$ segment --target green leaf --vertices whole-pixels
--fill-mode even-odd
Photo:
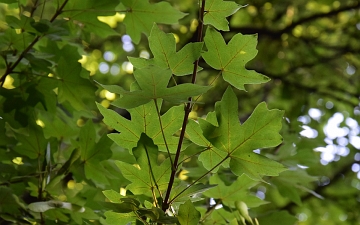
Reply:
[[[151,100],[160,99],[160,98],[172,103],[179,103],[187,101],[188,97],[192,96],[196,96],[204,93],[212,87],[203,86],[187,83],[178,85],[173,87],[167,88],[167,86],[172,75],[171,71],[168,69],[164,69],[157,66],[151,66],[141,69],[135,70],[134,75],[141,90],[130,91],[126,91],[122,88],[114,85],[110,86],[102,85],[103,87],[111,92],[123,95],[123,97],[114,101],[113,104],[121,108],[130,109],[147,103],[151,101]]]
[[[115,212],[122,213],[130,213],[139,210],[139,207],[138,207],[140,203],[136,200],[132,198],[122,198],[121,201],[119,197],[118,199],[116,199],[117,202],[114,201],[114,203],[110,202],[102,202],[100,203],[104,208],[112,210]],[[115,197],[114,193],[109,193],[109,192],[105,195],[109,198],[115,199]],[[129,201],[129,200],[133,200],[134,201]]]
[[[119,34],[108,25],[98,20],[97,16],[110,16],[116,14],[115,7],[119,4],[119,0],[104,0],[100,1],[94,0],[88,0],[84,2],[82,1],[70,1],[66,5],[62,14],[69,19],[74,21],[74,24],[81,24],[81,30],[84,30],[84,34],[90,33],[94,33],[99,36],[104,38],[113,35],[117,35]]]
[[[49,69],[52,65],[51,62],[48,61],[48,60],[41,58],[39,57],[41,56],[35,56],[34,54],[28,53],[27,53],[24,58],[25,58],[29,61],[31,66],[32,66],[32,69],[36,71],[40,71],[49,72],[47,73],[53,72]]]
[[[208,133],[204,136],[216,147],[213,149],[218,155],[224,156],[223,160],[219,157],[211,164],[220,165],[228,158],[230,158],[230,168],[238,177],[244,173],[254,180],[261,180],[262,175],[275,176],[285,170],[284,166],[252,151],[260,148],[273,147],[279,145],[282,141],[282,137],[277,133],[281,130],[283,112],[279,110],[268,110],[265,103],[260,103],[255,109],[251,116],[241,126],[238,116],[238,100],[231,88],[228,88],[224,94],[222,100],[216,104],[216,115],[219,123],[219,127],[213,127],[212,133]],[[220,135],[213,135],[215,134],[222,134]],[[204,158],[204,160],[211,160]]]
[[[126,225],[131,222],[135,221],[137,217],[136,216],[133,212],[129,213],[117,213],[109,211],[108,211],[104,213],[104,214],[106,218],[106,223],[110,225]]]
[[[223,225],[228,224],[232,225],[233,224],[232,221],[236,218],[234,213],[229,212],[224,209],[225,208],[221,208],[216,210],[211,214],[211,220],[206,222],[208,222],[208,224],[219,224]],[[237,221],[235,224],[238,225]],[[230,223],[227,221],[231,221]]]
[[[235,202],[240,200],[246,203],[250,207],[255,207],[267,203],[260,199],[255,196],[250,194],[249,189],[257,184],[258,182],[251,179],[248,176],[244,175],[239,176],[230,186],[226,186],[224,182],[220,179],[219,175],[215,174],[210,177],[210,184],[217,184],[217,186],[203,193],[205,196],[220,200],[225,205],[231,207],[235,207]]]
[[[258,218],[259,224],[264,225],[269,225],[278,224],[280,220],[281,222],[281,224],[284,225],[294,225],[297,221],[297,220],[294,216],[290,214],[286,211],[277,211],[279,212],[274,212],[267,215],[268,216],[260,217]]]
[[[5,17],[5,22],[11,27],[15,29],[20,29],[30,33],[37,33],[36,29],[35,29],[31,24],[35,22],[33,18],[25,16],[26,15],[20,14],[20,19],[17,18],[9,15]]]
[[[81,153],[80,152],[80,148],[79,150],[78,148],[73,151],[68,159],[59,170],[58,169],[57,175],[68,174],[68,173],[70,169],[70,168],[78,158],[80,158]]]
[[[149,46],[155,58],[148,60],[144,59],[130,58],[130,60],[136,68],[140,69],[152,64],[158,66],[162,68],[169,68],[173,74],[178,76],[191,74],[193,72],[194,62],[200,57],[203,43],[189,43],[183,47],[180,51],[176,52],[176,44],[175,39],[173,34],[167,34],[160,30],[156,24],[154,24],[149,37]]]
[[[107,159],[111,157],[111,153],[110,146],[112,145],[112,141],[105,135],[102,136],[100,140],[96,144],[96,136],[95,129],[94,125],[91,120],[87,120],[89,121],[81,128],[79,137],[79,141],[81,152],[81,159],[84,165],[85,175],[87,178],[96,181],[98,180],[102,182],[107,183],[107,181],[104,175],[106,172],[105,168],[102,166],[100,162]]]
[[[139,139],[140,139],[141,133],[145,133],[153,139],[154,143],[158,146],[160,151],[167,152],[161,130],[163,130],[170,152],[175,152],[178,144],[178,137],[172,136],[181,128],[184,111],[182,106],[173,107],[164,114],[161,117],[163,128],[160,127],[157,111],[154,102],[149,102],[149,103],[128,110],[131,115],[131,121],[124,118],[114,111],[105,108],[99,104],[97,105],[101,113],[104,117],[104,122],[109,126],[120,132],[119,134],[110,134],[108,135],[114,142],[120,146],[130,150],[136,146]],[[160,108],[162,104],[158,103],[158,107]]]
[[[2,0],[0,1],[1,3],[5,3],[9,4],[18,2],[18,0]]]
[[[271,180],[271,183],[275,185],[278,189],[280,194],[283,196],[288,198],[295,203],[300,206],[302,205],[300,193],[298,189],[301,189],[301,187],[306,186],[311,183],[318,180],[318,178],[307,174],[306,170],[305,170],[299,168],[295,169],[289,170],[282,172],[281,175]]]
[[[196,122],[192,120],[189,120],[186,131],[186,133],[191,141],[197,145],[206,147],[206,150],[202,152],[198,158],[198,160],[202,162],[203,166],[208,170],[212,170],[213,173],[217,172],[219,168],[217,164],[227,157],[227,154],[218,150],[213,146],[209,140],[207,140],[203,134],[203,130],[202,129],[206,130],[206,125],[202,121],[203,125],[202,127]],[[222,166],[227,168],[228,166],[229,160],[225,160],[222,164]],[[210,128],[213,132],[213,127],[211,124],[207,123],[207,125],[210,125],[209,130]]]
[[[197,225],[200,220],[200,218],[201,216],[199,211],[197,211],[193,204],[190,200],[189,200],[184,203],[185,204],[180,205],[178,215],[178,219],[180,224],[183,225]]]
[[[205,3],[204,23],[205,25],[209,24],[215,27],[216,29],[225,31],[229,31],[228,20],[225,18],[233,14],[239,10],[242,6],[241,6],[236,3],[232,1],[214,0],[207,0]]]
[[[221,34],[214,29],[209,27],[206,32],[204,40],[208,51],[202,54],[203,57],[207,64],[217,70],[221,70],[224,80],[228,82],[238,89],[245,90],[244,84],[252,84],[265,83],[269,81],[269,78],[252,70],[248,70],[245,68],[245,64],[256,56],[257,52],[256,48],[257,40],[257,35],[243,35],[239,33],[233,36],[233,37],[227,45],[221,35]]]
[[[140,41],[141,33],[145,33],[148,36],[153,25],[153,23],[172,24],[177,23],[179,19],[187,15],[177,10],[173,7],[167,2],[162,2],[151,4],[146,0],[139,1],[127,0],[120,1],[125,7],[126,12],[126,16],[123,22],[126,26],[127,32],[131,37],[134,43],[138,44]]]
[[[50,30],[51,25],[50,21],[42,19],[41,20],[36,22],[34,21],[30,23],[32,27],[36,29],[39,33],[45,33]]]
[[[29,127],[28,135],[20,134],[16,134],[17,139],[21,144],[15,147],[15,151],[22,155],[26,155],[30,158],[35,159],[44,156],[47,143],[47,141],[44,137],[42,128],[39,126],[31,124]]]
[[[103,190],[103,193],[111,202],[116,203],[120,203],[122,202],[121,199],[123,196],[119,193],[113,190],[105,190],[104,192]]]
[[[199,146],[203,146],[209,148],[213,147],[212,146],[212,144],[204,137],[203,132],[200,127],[198,123],[193,120],[189,120],[187,126],[186,130],[186,134],[187,134],[189,139],[194,143]]]
[[[18,51],[23,51],[34,39],[34,35],[29,33],[25,33],[17,34],[15,30],[16,29],[6,29],[0,36],[0,50],[4,50],[8,48],[14,49]],[[9,51],[7,55],[7,57],[11,57],[15,52],[11,51]],[[16,19],[18,18],[13,17]]]
[[[85,100],[94,98],[95,86],[90,83],[89,80],[82,78],[81,75],[84,69],[82,69],[81,64],[75,61],[69,61],[62,57],[61,57],[59,61],[57,71],[57,75],[61,78],[58,80],[59,84],[59,89],[58,98],[60,103],[67,101],[77,110],[84,110],[89,109],[85,101]]]
[[[19,208],[20,208],[14,196],[16,196],[13,194],[13,190],[9,188],[4,186],[0,186],[0,212],[12,214],[17,213],[19,212]]]
[[[171,165],[169,159],[165,160],[161,165],[158,165],[157,160],[157,148],[148,137],[144,134],[142,134],[137,147],[133,151],[139,165],[131,165],[127,163],[120,161],[115,162],[118,167],[125,178],[132,182],[126,188],[136,195],[141,194],[149,196],[159,196],[160,192],[162,193],[167,187],[171,170]]]
[[[60,111],[59,107],[55,113],[51,113],[47,111],[41,111],[38,116],[39,119],[44,122],[45,126],[43,129],[44,131],[45,138],[55,137],[59,139],[65,139],[70,138],[77,135],[79,132],[79,127],[74,124],[72,120],[61,110]]]

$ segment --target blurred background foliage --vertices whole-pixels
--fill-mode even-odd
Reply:
[[[76,156],[74,149],[81,145],[81,133],[92,118],[98,137],[112,131],[100,122],[102,118],[95,107],[95,100],[107,108],[117,96],[99,87],[94,81],[104,84],[120,84],[128,87],[133,81],[133,68],[127,57],[152,58],[146,36],[142,34],[139,43],[134,43],[123,22],[127,14],[121,9],[116,7],[119,1],[105,1],[107,5],[89,10],[88,18],[72,9],[85,8],[96,1],[84,1],[90,4],[68,4],[52,25],[46,22],[38,23],[39,27],[14,21],[11,16],[25,15],[41,22],[45,17],[49,22],[57,9],[56,3],[45,5],[42,1],[18,0],[1,0],[0,5],[0,74],[5,74],[8,63],[14,63],[19,53],[32,43],[34,37],[47,37],[39,39],[25,57],[26,63],[20,63],[13,72],[2,80],[0,113],[0,224],[29,223],[20,218],[27,218],[25,204],[38,200],[39,176],[50,176],[52,166],[66,171],[57,173],[47,192],[58,199],[90,209],[81,214],[48,210],[47,217],[59,221],[97,221],[103,207],[97,202],[105,200],[101,192],[104,188],[117,190],[128,183],[120,174],[113,161],[119,158],[126,159],[128,152],[113,145],[109,157],[86,164],[87,155]],[[247,85],[247,92],[238,91],[240,121],[245,121],[257,104],[265,100],[270,108],[285,109],[285,118],[282,133],[285,142],[276,149],[262,152],[291,168],[300,168],[305,170],[267,179],[267,183],[256,184],[251,190],[257,197],[271,203],[250,209],[251,215],[258,218],[260,224],[295,224],[294,220],[284,211],[296,216],[296,224],[360,224],[359,204],[360,200],[360,103],[360,2],[353,0],[296,0],[254,0],[250,1],[238,0],[237,4],[247,5],[229,18],[230,32],[222,32],[227,41],[236,33],[249,34],[258,33],[258,55],[246,66],[271,78],[270,82],[260,85]],[[160,25],[163,30],[174,34],[178,49],[188,43],[196,40],[198,0],[173,0],[168,3],[188,14],[175,25]],[[192,118],[201,117],[213,109],[214,102],[220,100],[226,86],[210,67],[198,74],[197,84],[207,85],[214,80],[217,87],[210,90],[191,114]],[[64,74],[63,80],[70,79],[69,86],[64,85],[62,95],[60,86],[51,79],[54,66],[73,67],[81,77],[73,80]],[[31,141],[41,137],[44,141],[35,145],[48,150],[61,149],[52,156],[53,165],[39,161],[37,149],[30,143],[25,143],[30,134]],[[84,70],[69,63],[70,59],[80,60]],[[190,77],[178,77],[178,82],[190,82]],[[122,115],[129,118],[129,113],[116,109]],[[188,164],[190,170],[197,165],[197,161]],[[71,100],[70,94],[78,95],[80,99]],[[24,148],[34,153],[22,155]],[[37,168],[46,164],[51,168]],[[66,93],[67,88],[72,89],[71,93]],[[44,154],[42,161],[48,161]],[[35,171],[45,171],[41,175]],[[182,174],[184,180],[190,178]],[[201,61],[199,66],[206,67]],[[47,10],[39,10],[44,6]],[[229,175],[228,182],[232,182]]]

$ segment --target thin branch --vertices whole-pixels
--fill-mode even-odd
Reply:
[[[347,98],[336,95],[338,93],[333,91],[335,90],[329,91],[321,90],[321,87],[317,86],[318,85],[311,86],[301,83],[297,81],[292,81],[285,78],[285,74],[289,75],[293,69],[290,70],[283,74],[272,74],[272,73],[268,71],[264,71],[257,69],[254,70],[258,72],[265,75],[269,77],[274,80],[278,80],[282,82],[287,85],[303,90],[316,93],[320,95],[328,96],[328,97],[333,99],[347,104],[353,107],[359,106],[358,105],[358,103]],[[353,94],[346,92],[346,90],[342,90],[354,98],[359,98],[360,94],[357,94],[353,93]]]
[[[170,204],[178,197],[188,189],[194,185],[199,181],[210,173],[224,162],[230,157],[230,154],[229,154],[225,157],[218,163],[212,168],[205,173],[194,181],[189,185],[181,191],[175,196],[170,200],[169,199],[169,204]]]
[[[12,73],[13,73],[14,68],[15,69],[25,56],[34,46],[40,39],[40,38],[44,36],[45,35],[39,35],[34,38],[34,39],[27,47],[19,56],[17,60],[8,67],[6,69],[5,73],[1,76],[0,81],[0,87],[2,87],[3,86],[7,76]],[[65,0],[63,3],[57,10],[53,16],[50,20],[50,22],[52,22],[61,14],[63,9],[67,3],[68,1],[69,0]]]
[[[160,110],[158,106],[157,101],[158,100],[154,99],[154,103],[156,108],[157,113],[159,122],[162,135],[167,152],[170,159],[172,171],[173,170],[175,169],[175,165],[172,159],[171,154],[169,150],[169,149],[165,136],[163,129],[163,127],[161,119]]]
[[[156,180],[154,174],[153,175],[153,170],[150,160],[150,158],[148,150],[146,146],[144,146],[148,162],[150,176],[151,180],[150,178],[151,183],[153,182],[151,181],[152,179],[156,188],[159,193],[160,197],[162,195]],[[154,199],[154,203],[155,201],[157,205],[156,195],[154,195],[153,191],[152,191]]]
[[[181,161],[179,162],[177,166],[181,165],[182,163],[188,159],[189,159],[199,154],[208,150],[210,149],[208,147],[192,155],[185,158]]]
[[[291,32],[295,27],[302,24],[311,22],[318,19],[329,17],[336,15],[342,12],[343,12],[360,8],[360,2],[358,1],[353,4],[335,9],[325,13],[317,13],[300,19],[281,29],[273,29],[266,27],[262,27],[250,26],[246,27],[232,28],[230,32],[240,33],[245,34],[251,34],[258,33],[260,37],[262,35],[272,37],[273,39],[280,38],[282,34]]]
[[[173,184],[175,180],[176,173],[178,168],[178,163],[182,146],[182,145],[184,138],[189,115],[192,110],[192,99],[193,98],[189,97],[188,102],[185,107],[185,113],[184,115],[182,127],[180,135],[177,149],[174,161],[174,167],[171,172],[169,183],[167,189],[166,195],[163,201],[162,209],[165,211],[169,208],[170,203],[169,200]],[[202,42],[203,40],[203,20],[205,8],[205,0],[201,0],[201,8],[199,11],[199,19],[198,17],[199,22],[197,38],[197,42]],[[192,79],[191,83],[195,84],[196,80],[197,73],[199,61],[199,59],[197,59],[194,63],[192,78]]]
[[[291,31],[292,29],[301,24],[302,24],[316,20],[321,18],[330,17],[339,14],[339,13],[351,10],[360,8],[360,1],[358,1],[354,4],[347,6],[342,7],[325,13],[319,13],[306,17],[302,18],[286,27],[278,32],[282,33],[286,33]]]
[[[38,0],[34,0],[36,1],[33,3],[33,5],[30,10],[30,17],[32,17],[34,13],[38,6]]]

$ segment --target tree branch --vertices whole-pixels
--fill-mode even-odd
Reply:
[[[307,17],[302,18],[281,29],[274,30],[270,28],[266,27],[256,27],[252,26],[247,27],[231,28],[231,32],[246,34],[252,34],[256,33],[260,36],[266,36],[270,37],[274,39],[280,38],[282,34],[291,32],[296,26],[306,23],[311,22],[318,19],[334,16],[342,12],[360,8],[360,2],[358,1],[353,4],[335,9],[331,11],[324,13],[317,13]]]
[[[192,99],[193,98],[189,97],[188,102],[185,107],[185,112],[181,131],[178,144],[176,153],[174,161],[174,165],[171,172],[169,183],[167,189],[166,195],[164,199],[162,207],[163,211],[165,211],[169,208],[170,202],[170,195],[175,178],[178,167],[178,163],[181,151],[183,141],[185,136],[185,132],[188,121],[188,119],[189,115],[192,110]],[[202,42],[203,40],[203,26],[204,26],[203,22],[205,7],[205,0],[202,0],[201,4],[201,8],[199,11],[199,23],[197,35],[197,42]],[[194,63],[192,78],[192,79],[191,83],[195,84],[196,80],[197,73],[199,61],[199,59],[197,59]]]

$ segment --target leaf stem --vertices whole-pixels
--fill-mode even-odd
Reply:
[[[169,183],[167,189],[166,195],[163,202],[162,209],[164,212],[168,209],[170,205],[170,201],[169,200],[173,184],[174,184],[176,174],[178,167],[178,163],[182,146],[183,140],[184,140],[185,132],[190,112],[192,111],[192,99],[193,98],[189,97],[188,102],[185,107],[185,112],[182,126],[178,144],[176,153],[174,161],[174,168],[171,173]],[[202,42],[203,40],[203,20],[205,8],[205,0],[201,0],[201,8],[199,11],[199,19],[198,17],[199,22],[197,38],[197,42]],[[192,78],[192,79],[191,83],[195,84],[196,80],[197,73],[199,61],[199,59],[197,59],[194,63]]]
[[[156,188],[159,193],[160,197],[161,195],[161,193],[158,185],[156,181],[155,176],[154,176],[152,167],[149,154],[148,150],[145,144],[144,146],[148,162],[150,177],[150,182],[151,180],[152,179]],[[154,203],[155,201],[157,205],[157,203],[155,192],[154,194],[153,191],[152,191],[154,199]]]
[[[42,157],[38,156],[38,169],[39,173],[38,186],[38,194],[37,199],[38,201],[42,201],[43,199],[43,184],[44,178],[42,174],[44,170],[43,169],[45,163],[42,164],[41,162],[41,158]],[[45,224],[45,222],[44,217],[42,212],[40,212],[40,223],[41,225]],[[45,162],[45,158],[44,156],[44,160]]]
[[[165,136],[163,129],[161,118],[160,111],[158,106],[157,101],[158,100],[154,99],[154,102],[158,116],[160,127],[161,132],[163,137],[164,143],[166,147],[167,152],[170,159],[172,171],[173,170],[175,169],[175,165],[172,159],[171,154],[169,150],[167,142]]]
[[[188,159],[189,159],[195,156],[196,155],[197,155],[205,151],[209,150],[208,146],[207,148],[204,149],[196,153],[185,158],[179,162],[177,166],[181,165],[182,163]]]
[[[136,211],[133,211],[133,212],[140,221],[147,225],[149,225],[149,223],[148,223],[142,218],[141,217]]]
[[[219,71],[219,72],[216,76],[209,84],[210,87],[216,80],[217,80],[220,75],[221,75],[222,71]],[[196,101],[204,94],[199,95],[197,98],[196,98],[194,102],[198,102]]]
[[[206,176],[212,171],[219,166],[230,157],[230,155],[226,155],[228,156],[224,157],[221,161],[208,171],[202,175],[202,176],[198,178],[185,188],[175,196],[171,199],[170,199],[168,204],[170,204],[178,197],[184,192],[199,181],[200,180]]]

